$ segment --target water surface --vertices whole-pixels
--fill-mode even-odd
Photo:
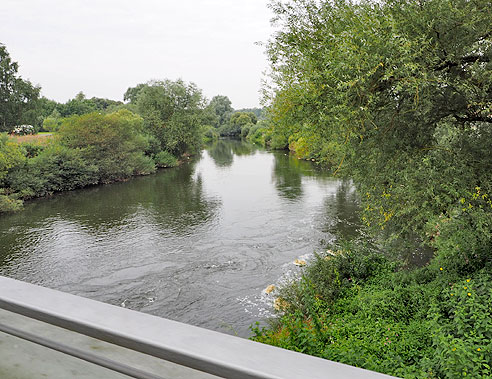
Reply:
[[[120,306],[223,332],[249,336],[249,324],[270,315],[272,296],[264,293],[266,287],[299,269],[291,263],[298,257],[310,258],[314,250],[319,250],[338,233],[348,235],[357,233],[357,205],[351,185],[329,177],[312,163],[299,160],[284,152],[268,152],[241,141],[220,140],[197,157],[178,168],[162,170],[151,176],[135,178],[127,182],[101,186],[59,194],[27,203],[23,212],[0,216],[0,274],[33,283]]]

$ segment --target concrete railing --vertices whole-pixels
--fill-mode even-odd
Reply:
[[[138,312],[15,280],[0,276],[0,308],[33,319],[141,353],[220,377],[233,378],[300,378],[304,379],[329,378],[390,378],[385,375],[267,345]],[[0,331],[35,343],[136,378],[156,378],[163,377],[131,366],[70,345],[54,341],[42,336],[0,323]]]

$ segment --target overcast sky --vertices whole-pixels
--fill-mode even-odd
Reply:
[[[42,87],[42,95],[64,103],[82,90],[88,98],[95,96],[121,100],[128,87],[153,79],[179,79],[194,82],[209,99],[217,94],[229,96],[235,109],[259,106],[262,72],[268,67],[263,47],[254,44],[259,41],[267,41],[272,31],[269,21],[272,15],[267,6],[268,0],[0,0],[0,43],[5,44],[13,60],[19,63],[21,76]]]

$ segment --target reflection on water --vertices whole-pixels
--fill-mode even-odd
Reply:
[[[136,178],[129,181],[60,194],[28,203],[22,213],[0,216],[0,274],[113,304],[229,333],[248,336],[248,326],[269,310],[263,303],[262,290],[295,268],[291,263],[297,258],[319,249],[337,233],[352,235],[357,232],[355,195],[350,185],[329,177],[310,162],[300,161],[283,152],[267,152],[244,142],[220,139],[191,162],[178,168],[163,170],[154,175]]]

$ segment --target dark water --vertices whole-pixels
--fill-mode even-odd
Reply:
[[[347,235],[356,233],[357,223],[355,195],[350,185],[329,177],[309,162],[298,160],[282,152],[268,152],[242,142],[221,140],[190,162],[178,168],[161,171],[154,175],[136,178],[126,182],[70,192],[28,203],[22,213],[0,216],[0,274],[78,295],[215,330],[247,337],[249,324],[269,315],[272,299],[263,289],[301,270],[291,263],[299,256],[308,259],[338,232]]]

